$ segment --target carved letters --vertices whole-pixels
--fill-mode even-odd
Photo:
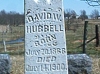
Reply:
[[[63,30],[62,25],[58,25],[60,24],[56,25],[47,24],[45,25],[46,24],[41,24],[37,23],[36,25],[30,26],[26,26],[26,33],[31,33],[38,32],[36,33],[41,32],[63,32]]]
[[[61,16],[62,18],[61,14],[59,14],[56,12],[44,11],[37,13],[33,14],[35,13],[31,11],[33,10],[29,9],[27,11],[26,17],[27,15],[27,22],[29,23],[33,22],[37,22],[41,21],[46,20],[58,21],[61,22],[62,20],[62,19]]]
[[[62,0],[49,0],[49,4],[47,0],[25,0],[25,74],[67,74],[68,70],[67,63],[66,54],[67,56],[66,49],[65,35],[64,32],[65,32],[64,27],[63,13],[62,4]]]

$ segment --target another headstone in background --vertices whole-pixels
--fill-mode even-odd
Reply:
[[[0,54],[0,74],[10,74],[11,65],[10,56],[7,54]]]
[[[67,54],[65,34],[64,17],[64,11],[62,7],[62,0],[25,0],[25,74],[68,74],[68,70],[67,59]]]
[[[92,74],[92,61],[90,57],[85,54],[73,54],[71,55],[67,55],[68,61],[68,68],[69,74]]]

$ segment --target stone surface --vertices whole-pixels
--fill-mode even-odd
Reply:
[[[67,55],[68,61],[68,68],[69,74],[91,74],[92,70],[92,61],[90,57],[85,54],[75,54],[71,55]]]
[[[10,70],[11,66],[10,61],[10,56],[7,54],[0,54],[0,74],[10,74]]]
[[[67,73],[68,71],[67,58],[66,56],[67,54],[65,34],[64,20],[63,16],[64,17],[62,5],[62,0],[25,0],[25,74],[69,74]]]

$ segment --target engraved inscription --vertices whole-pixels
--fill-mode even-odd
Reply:
[[[56,54],[54,55],[61,54],[66,54],[66,49],[64,48],[42,48],[39,50],[35,49],[37,50],[30,49],[29,48],[27,52],[26,50],[26,55],[30,55],[34,56],[39,55],[52,55]]]
[[[38,64],[40,62],[44,63],[45,62],[52,62],[56,61],[56,56],[49,56],[45,57],[38,57],[37,60]]]
[[[66,71],[67,71],[66,64],[64,63],[54,63],[52,64],[45,64],[37,65],[33,66],[29,65],[26,66],[26,71],[63,71],[61,72]]]
[[[36,22],[40,21],[47,20],[60,21],[61,23],[62,19],[62,15],[56,12],[44,11],[36,13],[35,14],[33,10],[33,13],[31,9],[28,9],[27,12],[26,17],[27,15],[27,22],[29,23]]]
[[[39,55],[40,54],[40,50],[30,50],[29,48],[27,52],[26,50],[26,55]]]
[[[51,55],[56,54],[54,55],[59,54],[66,54],[66,49],[64,48],[48,48],[50,49],[45,48],[47,49],[43,48],[41,50],[41,54],[45,55],[43,54],[47,55]]]
[[[37,23],[36,25],[26,26],[26,33],[30,33],[39,32],[63,32],[64,31],[62,27],[62,25],[48,25],[50,24],[46,25],[40,24]]]
[[[68,69],[66,55],[66,43],[65,36],[64,31],[65,33],[64,22],[62,5],[62,0],[25,0],[25,74],[68,74]]]
[[[35,47],[36,46],[41,46],[49,42],[54,41],[56,40],[56,36],[54,34],[51,34],[47,35],[44,36],[43,34],[42,37],[38,36],[41,38],[37,38],[39,39],[34,42]]]

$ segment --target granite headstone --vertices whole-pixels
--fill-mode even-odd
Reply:
[[[67,54],[65,34],[64,19],[64,15],[62,5],[62,0],[25,0],[25,74],[68,74],[68,69],[67,58],[66,56]]]
[[[10,56],[7,54],[0,54],[0,74],[10,74],[11,66]]]

